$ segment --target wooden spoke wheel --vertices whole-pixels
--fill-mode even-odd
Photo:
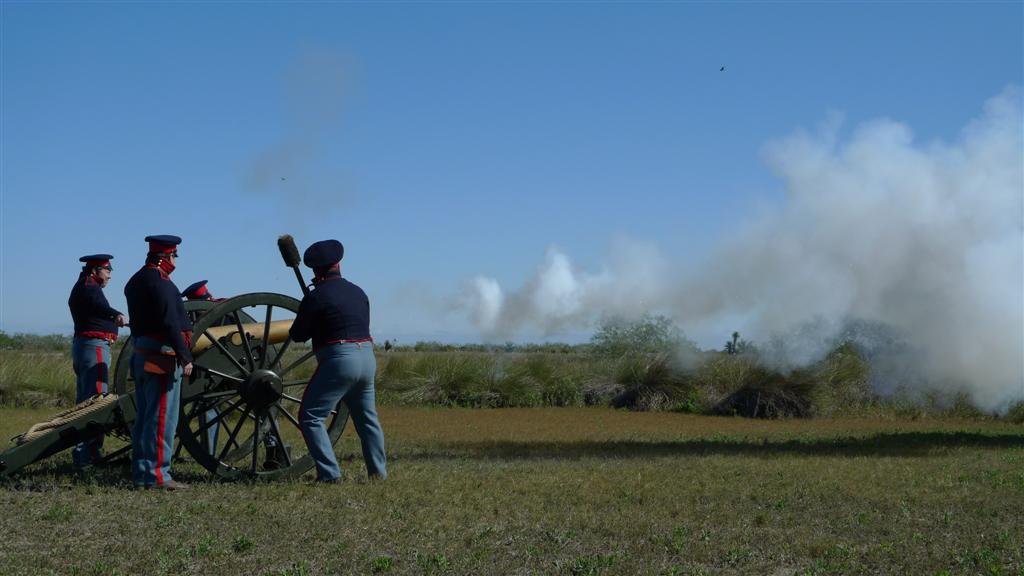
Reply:
[[[131,358],[134,350],[130,336],[124,342],[118,354],[114,369],[113,378],[111,383],[112,391],[118,395],[130,393],[134,390],[134,381],[131,374]],[[198,300],[184,302],[185,312],[194,326],[197,321],[205,312],[216,306],[219,302]],[[256,322],[251,317],[245,316],[243,311],[243,323]],[[224,321],[234,323],[233,319],[225,318]]]
[[[178,436],[184,447],[194,459],[217,476],[228,479],[272,479],[297,477],[313,467],[299,424],[299,410],[305,389],[316,368],[316,359],[311,349],[292,345],[287,338],[287,328],[298,309],[299,301],[289,296],[270,293],[253,293],[239,296],[214,304],[197,319],[193,330],[194,373],[183,383]],[[348,420],[348,409],[340,403],[324,422],[332,445],[338,441]]]

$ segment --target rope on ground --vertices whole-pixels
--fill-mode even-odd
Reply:
[[[70,408],[58,414],[49,421],[35,424],[25,433],[15,438],[16,445],[21,445],[36,439],[53,429],[58,428],[75,420],[92,414],[118,401],[118,395],[113,393],[105,395],[97,395]]]

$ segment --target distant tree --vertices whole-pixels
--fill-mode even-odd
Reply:
[[[755,346],[749,341],[741,339],[739,331],[733,331],[731,340],[726,342],[724,349],[724,352],[731,355],[748,353],[756,350]]]
[[[696,348],[694,344],[685,338],[682,332],[670,318],[660,315],[654,316],[646,314],[639,319],[629,320],[619,317],[612,317],[604,319],[591,339],[592,350],[597,354],[613,356],[618,356],[628,353],[649,353],[666,352],[685,347]]]
[[[22,343],[18,340],[2,331],[0,331],[0,349],[18,349],[22,347]]]
[[[727,341],[725,347],[725,352],[728,354],[736,354],[738,349],[737,344],[739,337],[739,332],[733,332],[731,341]]]

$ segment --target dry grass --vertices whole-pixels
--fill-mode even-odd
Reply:
[[[380,411],[388,442],[391,477],[384,483],[366,483],[356,441],[348,431],[338,450],[350,479],[334,487],[300,482],[272,485],[220,484],[186,463],[178,467],[181,477],[196,482],[193,492],[172,494],[126,491],[126,471],[115,467],[82,478],[71,474],[66,453],[27,470],[14,485],[0,488],[0,574],[481,574],[978,574],[1021,574],[1024,569],[1024,536],[1019,526],[1024,509],[1024,430],[1018,425],[995,421],[920,418],[913,421],[856,418],[772,421],[588,408],[489,410],[383,407]],[[9,437],[50,412],[0,409],[0,437]]]

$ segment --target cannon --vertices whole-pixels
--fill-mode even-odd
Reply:
[[[303,440],[299,420],[300,401],[316,367],[313,349],[292,344],[287,334],[299,305],[298,299],[282,294],[259,292],[240,295],[220,302],[194,301],[185,303],[186,312],[193,319],[193,375],[183,379],[177,438],[180,448],[216,477],[228,480],[272,480],[298,477],[315,466]],[[8,477],[28,465],[66,449],[89,437],[104,433],[129,441],[136,412],[129,364],[134,349],[128,338],[119,350],[108,397],[96,397],[58,415],[53,421],[35,426],[15,439],[18,444],[0,454],[0,477]],[[340,438],[348,420],[348,411],[341,402],[332,413],[326,428],[333,445]],[[294,268],[304,293],[308,290],[298,269],[298,252],[289,236],[278,241],[287,265]],[[110,453],[104,459],[115,459],[131,449],[129,444]]]

